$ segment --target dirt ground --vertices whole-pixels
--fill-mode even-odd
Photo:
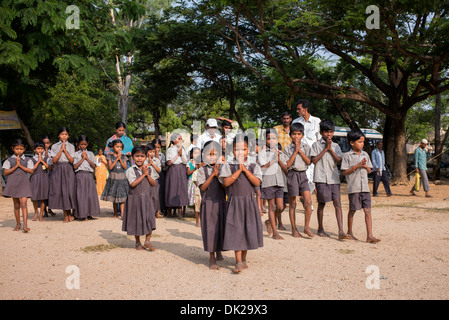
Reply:
[[[282,241],[269,238],[265,230],[264,247],[248,253],[248,269],[237,275],[233,274],[234,252],[225,252],[218,271],[208,270],[208,254],[203,251],[201,233],[191,216],[181,220],[174,218],[157,219],[157,228],[153,235],[152,244],[158,249],[154,252],[134,250],[134,238],[121,231],[121,220],[112,218],[112,203],[101,202],[101,216],[89,222],[75,221],[66,224],[62,223],[62,212],[56,211],[57,215],[43,222],[29,221],[30,233],[14,232],[15,222],[11,199],[0,197],[0,299],[86,300],[121,299],[203,300],[218,299],[225,300],[352,299],[449,299],[449,199],[449,181],[442,185],[431,184],[432,199],[425,198],[422,190],[416,198],[408,196],[409,186],[392,187],[394,196],[386,198],[383,186],[379,187],[379,197],[372,198],[373,231],[382,241],[376,244],[365,243],[366,232],[363,211],[356,212],[354,225],[357,241],[337,239],[337,226],[333,208],[330,202],[325,209],[325,227],[331,238],[291,238],[287,210],[283,214],[283,221],[288,231],[281,231]],[[341,184],[345,229],[348,204],[345,184]],[[302,233],[304,216],[302,208],[297,210],[298,228]],[[313,195],[314,209],[311,226],[316,233],[316,199]],[[29,201],[30,219],[33,212],[32,205]]]

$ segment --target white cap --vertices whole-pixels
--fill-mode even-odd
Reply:
[[[210,127],[218,127],[218,124],[216,119],[208,119],[206,125]]]
[[[421,143],[426,144],[428,144],[428,141],[426,139],[422,139],[421,142]]]

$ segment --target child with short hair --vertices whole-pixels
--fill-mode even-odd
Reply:
[[[29,158],[24,155],[26,148],[24,141],[21,139],[16,139],[11,147],[14,154],[6,159],[3,164],[3,171],[6,178],[7,176],[7,182],[2,194],[5,197],[13,198],[14,209],[14,213],[16,221],[16,226],[12,231],[18,231],[21,229],[20,210],[22,211],[23,221],[23,232],[27,233],[30,229],[27,224],[28,219],[27,198],[32,196],[31,185],[27,173],[32,174],[34,168],[33,163]]]
[[[381,240],[374,237],[372,231],[371,202],[370,190],[368,183],[368,174],[371,173],[372,164],[369,155],[363,149],[365,138],[364,134],[359,130],[353,130],[347,133],[347,139],[352,148],[353,149],[343,155],[341,167],[342,172],[346,179],[348,186],[349,209],[348,218],[348,231],[347,233],[350,239],[357,240],[354,236],[352,230],[354,213],[362,208],[365,214],[365,219],[367,234],[366,242],[371,243],[376,243]]]
[[[268,201],[268,210],[269,216],[265,223],[269,236],[277,240],[282,240],[284,239],[280,236],[276,227],[276,217],[280,215],[284,208],[283,198],[284,196],[284,173],[288,172],[286,164],[285,154],[278,149],[278,137],[276,129],[267,129],[265,134],[266,148],[260,151],[259,156],[259,164],[261,167],[263,175],[261,186],[261,199]]]
[[[289,215],[292,228],[292,237],[302,237],[296,227],[296,216],[295,212],[296,208],[296,197],[301,195],[304,200],[305,218],[304,231],[309,237],[313,237],[313,233],[309,230],[309,225],[312,211],[311,207],[312,203],[310,190],[306,171],[311,162],[309,157],[310,153],[310,146],[303,140],[304,136],[304,126],[299,123],[293,123],[290,128],[290,136],[293,142],[285,148],[284,152],[287,158],[287,166],[288,172],[287,179],[289,198]]]
[[[108,147],[113,150],[106,156],[108,163],[109,175],[105,187],[101,196],[101,200],[106,201],[113,202],[113,218],[119,218],[117,204],[119,204],[121,213],[123,215],[124,205],[128,195],[129,185],[126,179],[126,171],[128,167],[127,163],[128,159],[126,155],[121,153],[124,147],[124,143],[119,138],[109,143]]]
[[[48,201],[49,191],[49,171],[51,164],[51,159],[47,156],[45,156],[45,144],[41,141],[35,143],[34,147],[35,155],[31,159],[34,165],[33,173],[30,179],[32,190],[31,200],[33,203],[35,213],[32,219],[35,222],[39,216],[39,221],[43,221],[43,215],[45,210],[46,202]],[[40,207],[40,214],[39,211],[39,205]]]
[[[126,179],[130,186],[128,196],[125,203],[123,216],[122,231],[126,231],[128,235],[135,235],[135,248],[138,250],[146,249],[150,251],[154,251],[155,247],[151,245],[150,240],[152,233],[156,228],[156,223],[155,212],[153,202],[153,193],[151,189],[156,185],[156,180],[158,177],[156,170],[144,163],[147,157],[147,150],[145,146],[140,145],[133,148],[132,153],[132,158],[134,163],[126,172]],[[143,247],[140,241],[140,236],[145,235],[145,241]]]
[[[324,230],[323,219],[324,208],[327,202],[333,201],[338,227],[338,239],[347,239],[348,237],[343,230],[342,214],[340,188],[340,178],[338,166],[341,162],[342,152],[340,146],[332,141],[334,135],[335,127],[331,120],[322,120],[320,123],[320,132],[321,138],[312,145],[310,154],[312,163],[314,164],[314,182],[316,187],[316,191],[318,206],[317,216],[318,220],[318,226],[317,235],[324,237],[330,237]]]
[[[248,267],[246,261],[247,251],[256,249],[263,246],[263,234],[260,210],[255,195],[255,187],[260,185],[262,178],[262,172],[259,165],[248,157],[249,149],[248,144],[248,136],[241,134],[237,134],[233,142],[234,163],[227,163],[222,166],[219,177],[223,182],[228,197],[228,201],[225,225],[225,230],[223,242],[223,250],[234,250],[236,263],[233,273],[239,273]]]
[[[223,260],[221,252],[222,251],[224,231],[224,222],[226,211],[226,197],[225,190],[219,179],[219,172],[220,167],[219,160],[221,153],[221,148],[218,142],[211,140],[204,144],[202,152],[202,158],[205,164],[199,168],[197,172],[197,180],[201,195],[200,218],[202,235],[204,250],[209,253],[209,268],[212,270],[218,270],[217,260]]]

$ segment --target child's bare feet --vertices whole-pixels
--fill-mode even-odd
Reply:
[[[350,239],[350,236],[345,233],[339,233],[338,239]]]
[[[283,236],[282,238],[278,233],[274,233],[276,234],[273,234],[272,238],[276,240],[284,240]]]
[[[358,240],[352,233],[349,232],[347,233],[348,239],[353,240],[359,241]]]
[[[319,230],[317,233],[318,236],[323,237],[330,237],[329,234],[328,234],[323,230]]]
[[[369,243],[376,243],[382,240],[374,237],[367,237],[366,242]]]
[[[237,274],[241,272],[244,268],[245,270],[243,262],[239,262],[238,264],[237,262],[233,271],[233,273]]]
[[[24,232],[26,233],[30,231],[30,228],[26,225],[24,225],[23,232]]]
[[[307,236],[312,237],[314,237],[314,235],[309,228],[304,228],[304,232]]]
[[[221,252],[217,252],[216,255],[216,260],[219,261],[220,261],[224,260],[223,256]]]
[[[38,215],[38,214],[36,211],[32,218],[32,221],[37,221]]]
[[[272,229],[271,224],[269,220],[266,220],[265,223],[265,225],[267,229],[268,234],[271,238],[272,233]]]
[[[285,231],[287,229],[281,224],[279,224],[277,228],[279,229],[277,230],[281,230]]]
[[[295,227],[292,231],[292,236],[298,238],[303,238],[303,237],[298,231]]]
[[[16,226],[13,230],[14,231],[19,231],[21,229],[21,225],[19,224],[17,225]]]

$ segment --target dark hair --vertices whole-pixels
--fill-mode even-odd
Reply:
[[[109,148],[113,148],[116,144],[121,143],[123,148],[124,146],[123,142],[119,139],[114,139],[116,140],[111,141],[108,145]]]
[[[217,142],[213,140],[208,140],[204,145],[201,151],[201,156],[202,154],[203,159],[205,159],[206,152],[207,152],[211,149],[213,149],[219,154],[223,153],[220,151],[222,150],[221,145]]]
[[[157,144],[159,144],[162,148],[162,141],[158,138],[154,138],[151,143],[155,146]]]
[[[194,140],[198,138],[198,136],[194,134],[193,133],[190,137],[190,141],[192,144]]]
[[[330,120],[325,119],[320,122],[320,132],[328,131],[330,130],[334,131],[335,130],[335,126],[333,122]]]
[[[236,135],[233,140],[233,147],[239,142],[243,142],[247,144],[248,146],[249,142],[249,139],[247,135],[242,133],[240,133]]]
[[[308,109],[306,110],[310,111],[310,102],[306,99],[299,99],[295,104],[296,109],[298,105],[301,104],[303,108]]]
[[[138,145],[134,147],[131,154],[133,156],[138,153],[143,153],[146,157],[147,155],[147,147],[143,145]]]
[[[147,150],[147,151],[154,150],[155,148],[154,144],[153,143],[149,143],[145,146]]]
[[[81,141],[85,141],[85,142],[89,143],[89,140],[87,136],[85,135],[80,135],[77,139],[77,141],[78,145]]]
[[[287,111],[286,111],[281,114],[281,118],[285,116],[287,116],[291,117],[291,114]]]
[[[51,140],[49,136],[48,135],[44,135],[42,138],[42,141],[46,139],[48,139],[51,143]]]
[[[195,150],[199,150],[201,154],[201,149],[197,147],[194,147],[190,150],[189,159],[193,159],[193,154]]]
[[[221,123],[222,129],[225,125],[226,126],[232,127],[231,123],[229,121],[225,120],[224,119]]]
[[[282,146],[279,142],[277,145],[277,148],[280,150],[282,150]]]
[[[69,131],[67,127],[60,127],[57,132],[57,136],[58,136],[63,132],[65,131],[66,132],[69,134]]]
[[[304,134],[304,126],[300,123],[294,123],[290,126],[290,130],[289,135],[291,136],[293,132],[298,132],[298,131]]]
[[[44,145],[43,141],[38,141],[34,143],[34,149],[35,149],[39,147],[45,148],[45,143]]]
[[[125,130],[126,128],[126,124],[123,122],[118,122],[115,124],[115,128],[117,129],[123,127]]]
[[[348,132],[347,137],[348,142],[353,142],[358,140],[362,137],[364,137],[364,134],[359,130],[352,130]]]
[[[21,146],[20,145],[26,148],[26,144],[25,143],[22,139],[18,138],[14,140],[12,145],[12,149],[13,148],[17,146]]]
[[[267,130],[266,128],[265,135],[265,140],[266,142],[269,134],[273,134],[277,137],[278,137],[278,133],[276,129],[272,128],[268,128]]]

